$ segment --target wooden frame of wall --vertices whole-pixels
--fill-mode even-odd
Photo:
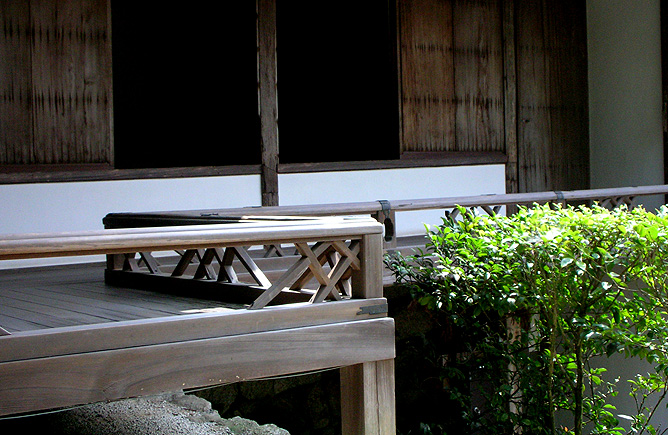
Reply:
[[[258,92],[261,139],[261,161],[258,165],[148,169],[112,169],[111,99],[101,108],[105,122],[96,132],[108,136],[109,151],[100,155],[101,163],[32,165],[2,165],[1,184],[44,182],[260,174],[263,205],[276,205],[278,201],[278,174],[293,172],[506,163],[507,193],[588,187],[588,162],[586,114],[586,81],[580,80],[586,71],[586,41],[583,36],[584,9],[574,0],[554,4],[548,1],[504,0],[481,2],[466,0],[396,0],[399,95],[402,158],[395,160],[354,161],[321,163],[281,163],[279,159],[276,44],[276,0],[257,0]],[[5,97],[0,104],[0,116],[10,120],[19,116],[6,102],[23,98],[24,104],[31,104],[13,85],[2,90]],[[11,20],[19,14],[11,8],[30,2],[3,2],[5,28],[24,28]],[[66,97],[42,100],[56,108],[69,97],[57,87],[41,91]],[[6,45],[3,59],[18,59],[15,45]],[[102,94],[111,95],[110,80],[99,82]],[[0,75],[11,77],[12,71],[0,67]],[[50,123],[37,120],[32,124],[43,126],[45,132]],[[98,41],[103,46],[110,41],[102,33]],[[74,12],[82,0],[70,0]],[[96,3],[99,9],[109,2],[102,0]],[[436,73],[445,69],[451,75],[441,76]],[[81,101],[99,101],[87,97]],[[66,83],[59,87],[67,91]]]

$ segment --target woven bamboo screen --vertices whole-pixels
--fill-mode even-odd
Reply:
[[[584,2],[577,0],[398,0],[402,131],[401,152],[507,152],[510,167],[519,172],[507,175],[519,181],[519,192],[551,190],[585,189],[589,184],[586,10]],[[504,55],[514,53],[511,62],[513,75],[504,84]],[[517,137],[516,156],[507,149],[506,139],[510,130]],[[517,101],[512,105],[504,104],[504,87]]]
[[[67,0],[61,1],[17,0],[3,0],[0,4],[0,94],[0,164],[110,163],[112,159],[111,112],[111,74],[110,35],[108,29],[108,0]]]
[[[477,1],[407,0],[399,2],[402,121],[402,151],[426,152],[437,151],[504,151],[502,11],[500,1]]]
[[[518,124],[518,158],[522,173],[519,178],[521,192],[584,189],[589,187],[588,105],[587,76],[586,19],[585,3],[578,0],[536,1],[516,1]]]

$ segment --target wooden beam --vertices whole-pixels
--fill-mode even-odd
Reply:
[[[278,165],[279,161],[277,91],[276,36],[276,0],[257,0],[257,9],[258,19],[257,23],[258,63],[259,114],[261,127],[261,193],[263,206],[275,206],[279,204],[278,191]]]
[[[378,319],[259,333],[121,349],[111,351],[79,353],[50,358],[41,358],[0,364],[0,415],[19,413],[179,390],[342,366],[359,364],[364,362],[394,358],[394,321],[389,318]]]
[[[220,312],[189,314],[154,319],[130,320],[84,326],[65,327],[42,330],[25,331],[20,334],[0,336],[0,362],[16,361],[50,357],[89,352],[95,352],[211,338],[337,323],[385,317],[387,313],[387,301],[383,298],[362,300],[345,300],[334,303],[314,304],[303,303],[268,307],[262,310],[237,310]]]

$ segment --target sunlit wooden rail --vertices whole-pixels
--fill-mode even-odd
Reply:
[[[69,326],[4,329],[0,337],[0,416],[193,388],[327,368],[340,368],[344,428],[350,433],[373,434],[393,434],[395,430],[394,403],[394,322],[388,315],[382,287],[382,225],[368,217],[333,217],[329,218],[294,218],[228,219],[227,223],[111,229],[71,233],[10,235],[0,239],[0,260],[107,254],[107,283],[78,282],[65,271],[63,285],[57,288],[57,298],[41,302],[49,274],[40,273],[37,284],[29,285],[30,270],[0,281],[0,297],[11,304],[0,304],[0,323],[35,305],[53,319],[65,311]],[[70,290],[85,291],[87,286],[98,285],[95,293],[101,295],[100,304],[113,300],[113,312],[120,312],[122,303],[134,304],[132,289],[116,285],[149,283],[160,303],[170,304],[170,293],[179,288],[179,301],[196,296],[199,302],[247,296],[242,302],[213,310],[130,320],[102,320],[104,306],[89,302],[85,316],[73,308],[78,297],[65,294]],[[251,246],[278,246],[287,244],[295,246],[294,264],[272,275],[261,272],[248,252]],[[161,251],[180,252],[180,259],[169,271],[150,254]],[[205,297],[194,287],[181,288],[176,282],[209,282]],[[251,281],[243,282],[232,268],[243,265]],[[215,259],[221,264],[214,272],[204,258]],[[144,291],[142,301],[150,295]]]

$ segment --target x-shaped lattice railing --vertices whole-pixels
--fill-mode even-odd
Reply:
[[[250,284],[265,290],[250,305],[250,309],[259,309],[271,303],[277,295],[286,289],[310,295],[309,302],[317,303],[329,298],[340,300],[351,296],[351,271],[360,269],[360,241],[333,240],[313,243],[293,242],[296,252],[295,261],[272,283],[249,252],[249,247],[236,246],[179,250],[177,261],[162,261],[151,252],[145,252],[122,254],[117,272],[165,277],[180,278],[228,284],[244,284],[239,278],[240,273],[247,273],[254,283]],[[306,288],[315,281],[317,288]]]

